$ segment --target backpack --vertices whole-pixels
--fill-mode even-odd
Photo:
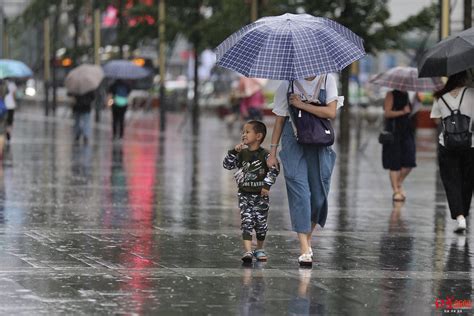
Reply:
[[[456,150],[469,149],[472,144],[472,133],[470,130],[470,123],[471,119],[468,115],[461,114],[460,109],[462,102],[466,89],[465,88],[461,96],[459,106],[457,110],[453,110],[441,96],[441,98],[452,114],[442,120],[443,132],[444,145],[447,149],[452,150]]]
[[[128,103],[128,95],[129,91],[128,87],[122,84],[118,84],[115,89],[114,98],[114,104],[119,107],[123,107],[127,105]]]

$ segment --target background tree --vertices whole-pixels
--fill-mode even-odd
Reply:
[[[248,7],[242,8],[242,0],[236,0],[223,1],[217,0],[176,0],[168,5],[169,26],[175,34],[179,33],[184,34],[192,44],[195,62],[194,69],[194,81],[193,116],[193,120],[197,120],[199,109],[199,94],[198,57],[205,48],[214,48],[229,35],[250,21],[250,15]]]

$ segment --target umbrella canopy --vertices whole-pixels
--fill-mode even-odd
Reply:
[[[474,28],[470,28],[459,33],[451,36],[441,41],[429,49],[422,57],[418,65],[419,75],[421,77],[448,76],[474,67]]]
[[[23,62],[15,60],[7,59],[0,59],[0,79],[9,78],[24,78],[31,77],[33,74],[32,70],[25,64]]]
[[[103,68],[105,73],[105,76],[109,78],[116,79],[132,80],[137,79],[142,79],[150,75],[150,71],[142,67],[138,66],[132,62],[127,60],[113,60],[106,63]]]
[[[251,24],[247,25],[230,36],[216,48],[217,60],[218,65],[238,72],[248,77],[263,78],[281,80],[289,80],[306,78],[315,75],[340,71],[347,66],[365,55],[362,39],[345,27],[327,18],[315,17],[308,14],[287,14],[262,18]]]
[[[89,92],[93,91],[97,89],[101,83],[104,77],[104,73],[101,67],[96,65],[88,64],[83,64],[70,71],[65,80],[65,85],[69,93],[75,95],[83,95]]]
[[[418,78],[418,72],[417,68],[411,67],[394,67],[383,73],[376,75],[370,82],[377,85],[386,87],[402,91],[432,91],[437,90],[443,87],[443,83],[440,78],[436,77],[430,78]]]

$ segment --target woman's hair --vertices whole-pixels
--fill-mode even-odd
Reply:
[[[438,99],[445,94],[455,89],[455,88],[462,87],[466,85],[468,79],[468,75],[467,71],[463,71],[449,76],[447,81],[444,87],[434,93],[434,97]]]

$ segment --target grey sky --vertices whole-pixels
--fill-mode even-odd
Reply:
[[[433,0],[390,0],[388,4],[391,13],[390,22],[392,24],[396,24],[402,21],[411,15],[418,13],[420,10],[434,2]]]

